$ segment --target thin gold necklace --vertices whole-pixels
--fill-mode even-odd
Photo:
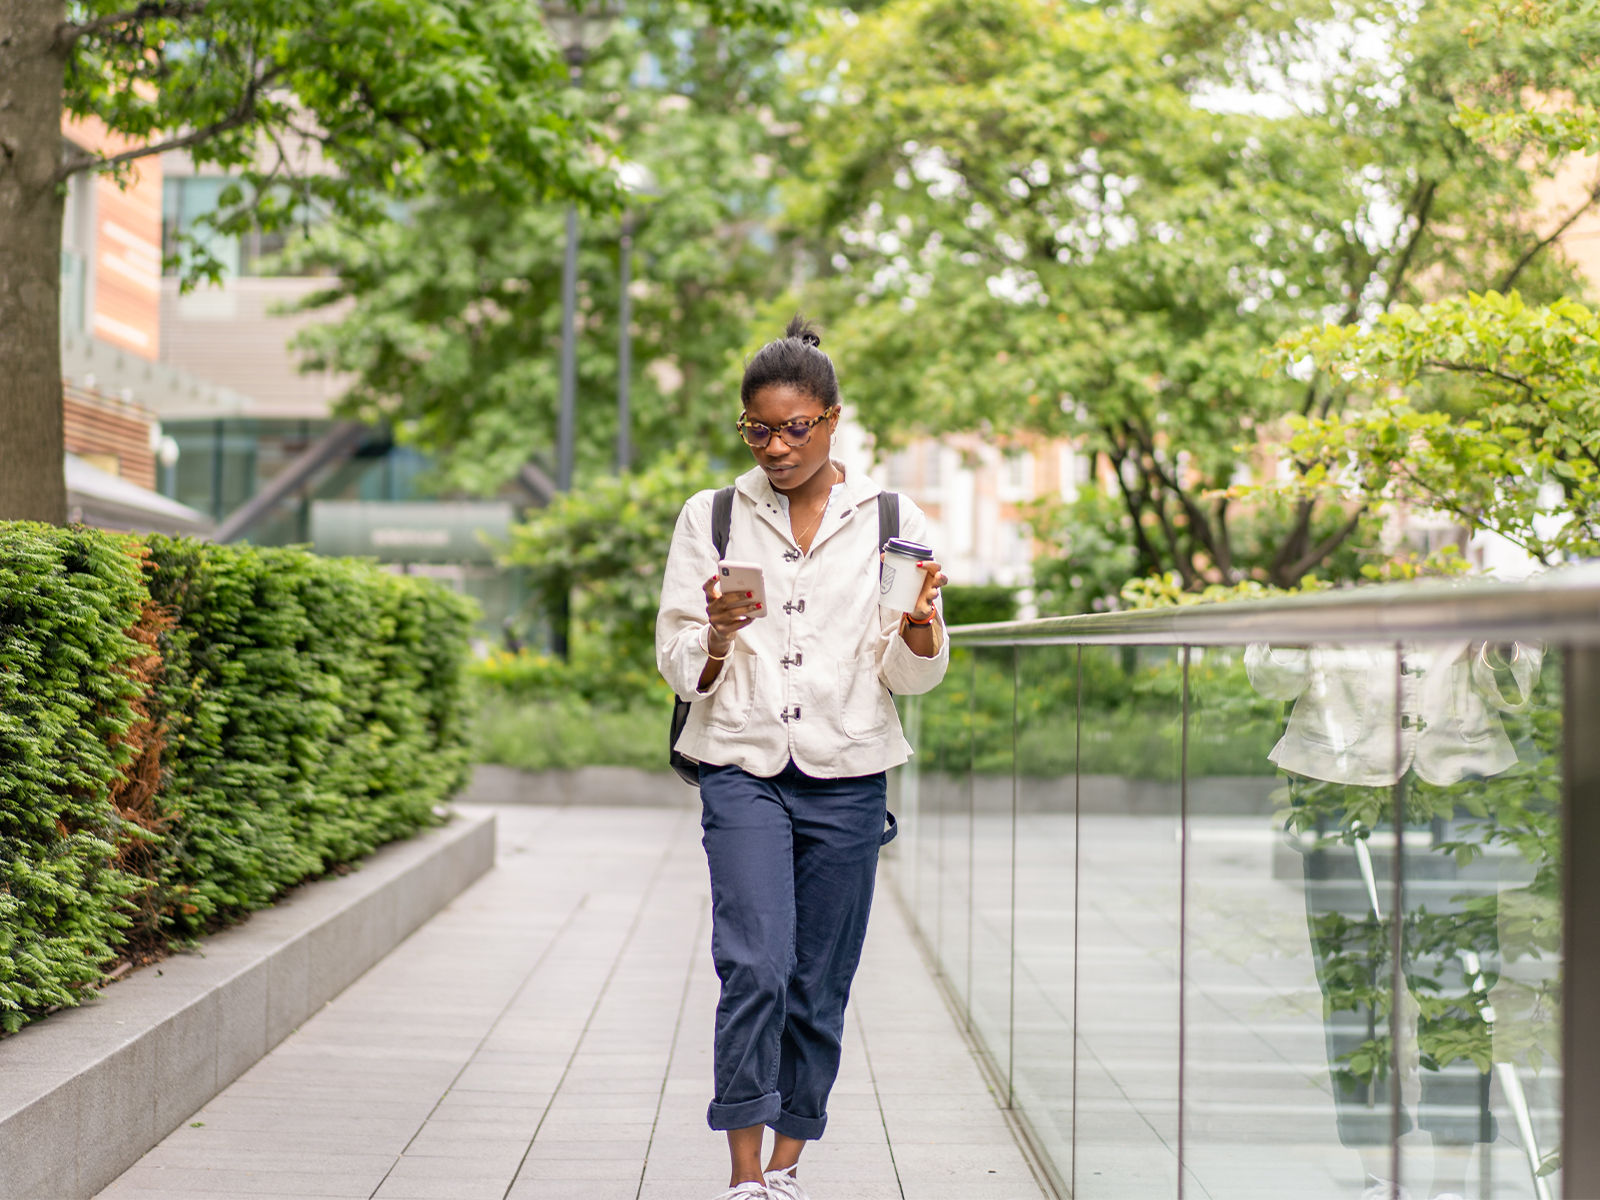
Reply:
[[[827,509],[831,493],[832,486],[838,482],[836,477],[830,487],[828,495],[824,497],[823,503],[816,516],[802,533],[794,534],[794,539],[797,547],[801,548],[803,552],[809,552],[801,545],[805,538],[820,522]],[[834,470],[837,476],[837,471],[830,462],[830,469]]]
[[[819,522],[827,507],[827,501],[824,499],[824,504],[813,521],[809,524],[803,532],[793,535],[797,546],[801,546],[805,538]]]

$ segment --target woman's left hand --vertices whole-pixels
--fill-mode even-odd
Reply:
[[[927,621],[935,608],[935,603],[939,597],[939,589],[949,582],[948,577],[942,573],[940,564],[934,561],[926,561],[918,564],[918,568],[926,572],[921,591],[910,615],[915,622]]]

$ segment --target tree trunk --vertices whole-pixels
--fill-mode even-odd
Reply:
[[[54,179],[62,159],[61,119],[65,53],[56,46],[57,29],[65,20],[65,0],[0,0],[0,519],[32,519],[58,524],[66,520],[60,339],[60,263],[64,192]]]

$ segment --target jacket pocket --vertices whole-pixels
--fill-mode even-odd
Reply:
[[[722,667],[727,676],[709,698],[707,722],[710,727],[729,732],[740,732],[748,725],[753,707],[755,660],[750,654],[733,653]]]
[[[865,664],[854,661],[841,661],[838,666],[838,680],[841,728],[848,737],[859,741],[879,738],[886,731],[892,709],[887,690],[878,678],[875,664],[869,658]]]

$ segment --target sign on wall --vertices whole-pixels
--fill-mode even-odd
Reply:
[[[314,550],[327,555],[373,557],[385,562],[483,564],[491,566],[508,539],[513,512],[510,502],[368,502],[314,501],[311,507],[311,534]]]

